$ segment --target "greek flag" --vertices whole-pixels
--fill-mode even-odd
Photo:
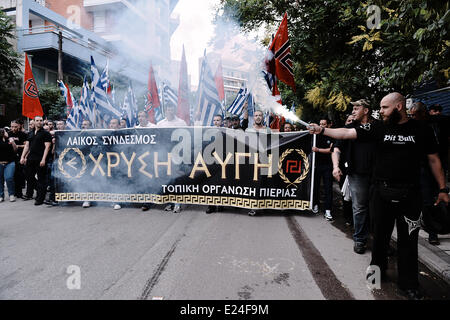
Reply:
[[[248,103],[247,109],[248,113],[248,119],[249,121],[248,126],[251,127],[253,126],[253,122],[254,110],[255,110],[254,105],[253,95],[250,93],[249,92],[247,101]],[[242,121],[243,117],[243,113],[240,120]]]
[[[91,58],[91,73],[93,82],[92,82],[94,98],[94,101],[98,114],[105,124],[110,122],[111,118],[115,118],[120,119],[122,113],[112,105],[109,100],[100,80],[99,72],[95,64],[92,55]]]
[[[167,85],[163,83],[163,92],[164,106],[167,106],[167,104],[170,104],[176,107],[178,103],[178,96],[176,92]]]
[[[246,88],[241,88],[232,104],[227,108],[227,112],[231,113],[231,114],[240,116],[242,114],[245,102],[246,102],[248,97],[248,93]]]
[[[102,73],[99,80],[101,84],[101,87],[105,90],[103,91],[108,92],[109,82],[109,70],[108,72],[109,66],[109,58],[105,67],[105,68]],[[92,59],[91,64],[93,61]]]
[[[70,91],[68,87],[60,80],[58,80],[57,83],[63,97],[64,97],[66,104],[66,106],[70,108],[73,107],[73,102],[72,100]]]
[[[95,121],[96,119],[94,105],[92,104],[91,95],[86,77],[84,77],[84,81],[81,93],[79,108],[79,110],[81,118],[81,122],[84,120],[89,120],[95,127]]]
[[[211,70],[207,62],[206,55],[205,53],[202,63],[200,80],[198,94],[199,99],[198,100],[197,112],[200,114],[200,122],[202,126],[213,126],[213,119],[214,115],[218,114],[222,114],[222,110],[217,88],[214,77]]]
[[[136,98],[132,90],[132,87],[130,82],[130,84],[127,93],[125,96],[124,101],[122,108],[122,119],[125,119],[127,123],[127,127],[130,128],[134,127],[137,123],[137,112],[138,108],[137,107]]]
[[[80,112],[80,110],[78,105],[75,100],[74,103],[74,104],[70,112],[66,122],[67,126],[67,128],[71,130],[80,129],[81,127],[82,118]]]

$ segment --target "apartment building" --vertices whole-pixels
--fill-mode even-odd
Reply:
[[[145,84],[147,79],[148,65],[152,62],[159,77],[163,79],[173,77],[173,72],[170,71],[170,38],[179,24],[179,18],[172,18],[171,14],[179,0],[15,0],[0,0],[0,8],[17,23],[17,50],[28,54],[31,58],[33,71],[38,84],[46,84],[57,83],[59,34],[62,34],[63,63],[64,81],[75,84],[80,84],[84,75],[89,74],[90,56],[94,57],[97,66],[101,69],[106,65],[106,61],[110,59],[110,71],[118,73],[126,78]]]

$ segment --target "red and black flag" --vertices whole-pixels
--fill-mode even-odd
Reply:
[[[30,65],[28,59],[28,57],[25,53],[25,69],[23,91],[22,114],[27,117],[32,119],[36,116],[43,116],[43,112],[41,104],[40,104],[38,88],[34,79]]]
[[[295,84],[293,72],[293,65],[288,34],[287,15],[286,12],[276,34],[275,35],[269,48],[271,55],[267,61],[266,59],[266,65],[267,71],[271,74],[276,76],[276,79],[281,81],[292,87],[295,92]]]
[[[148,82],[147,101],[146,105],[145,110],[148,114],[149,121],[155,124],[163,119],[160,106],[160,102],[155,78],[152,65],[150,65],[149,75]]]

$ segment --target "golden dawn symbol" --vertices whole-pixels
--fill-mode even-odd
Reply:
[[[287,188],[292,185],[295,187],[298,187],[296,185],[306,178],[309,171],[309,162],[307,157],[303,150],[299,149],[288,149],[284,151],[279,160],[278,166],[278,170],[280,178],[287,184],[288,184]],[[287,156],[293,152],[297,152],[301,156],[303,163],[303,171],[301,167],[302,166],[300,161],[290,160],[286,160],[286,166],[289,173],[298,173],[301,175],[292,182],[286,176],[283,170],[283,164]]]
[[[87,168],[86,161],[84,156],[82,152],[77,148],[66,148],[61,154],[58,161],[58,168],[65,177],[71,179],[79,179],[85,172]],[[63,161],[65,156],[71,149],[79,155],[82,162],[82,166],[81,170],[76,176],[72,176],[67,172],[64,170]],[[67,160],[66,165],[76,170],[77,168],[74,166],[78,163],[75,162],[75,157],[68,161]]]

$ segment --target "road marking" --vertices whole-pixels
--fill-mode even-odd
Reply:
[[[293,216],[287,216],[286,218],[289,229],[311,273],[311,274],[326,300],[354,300],[353,296],[343,285],[338,279],[318,250],[307,236],[296,220]]]
[[[171,248],[164,257],[160,264],[158,266],[155,273],[153,275],[147,282],[141,295],[139,299],[142,300],[146,300],[150,294],[151,291],[158,281],[160,276],[164,270],[170,258],[173,254],[177,246],[181,239],[182,238],[178,238],[172,246]]]

